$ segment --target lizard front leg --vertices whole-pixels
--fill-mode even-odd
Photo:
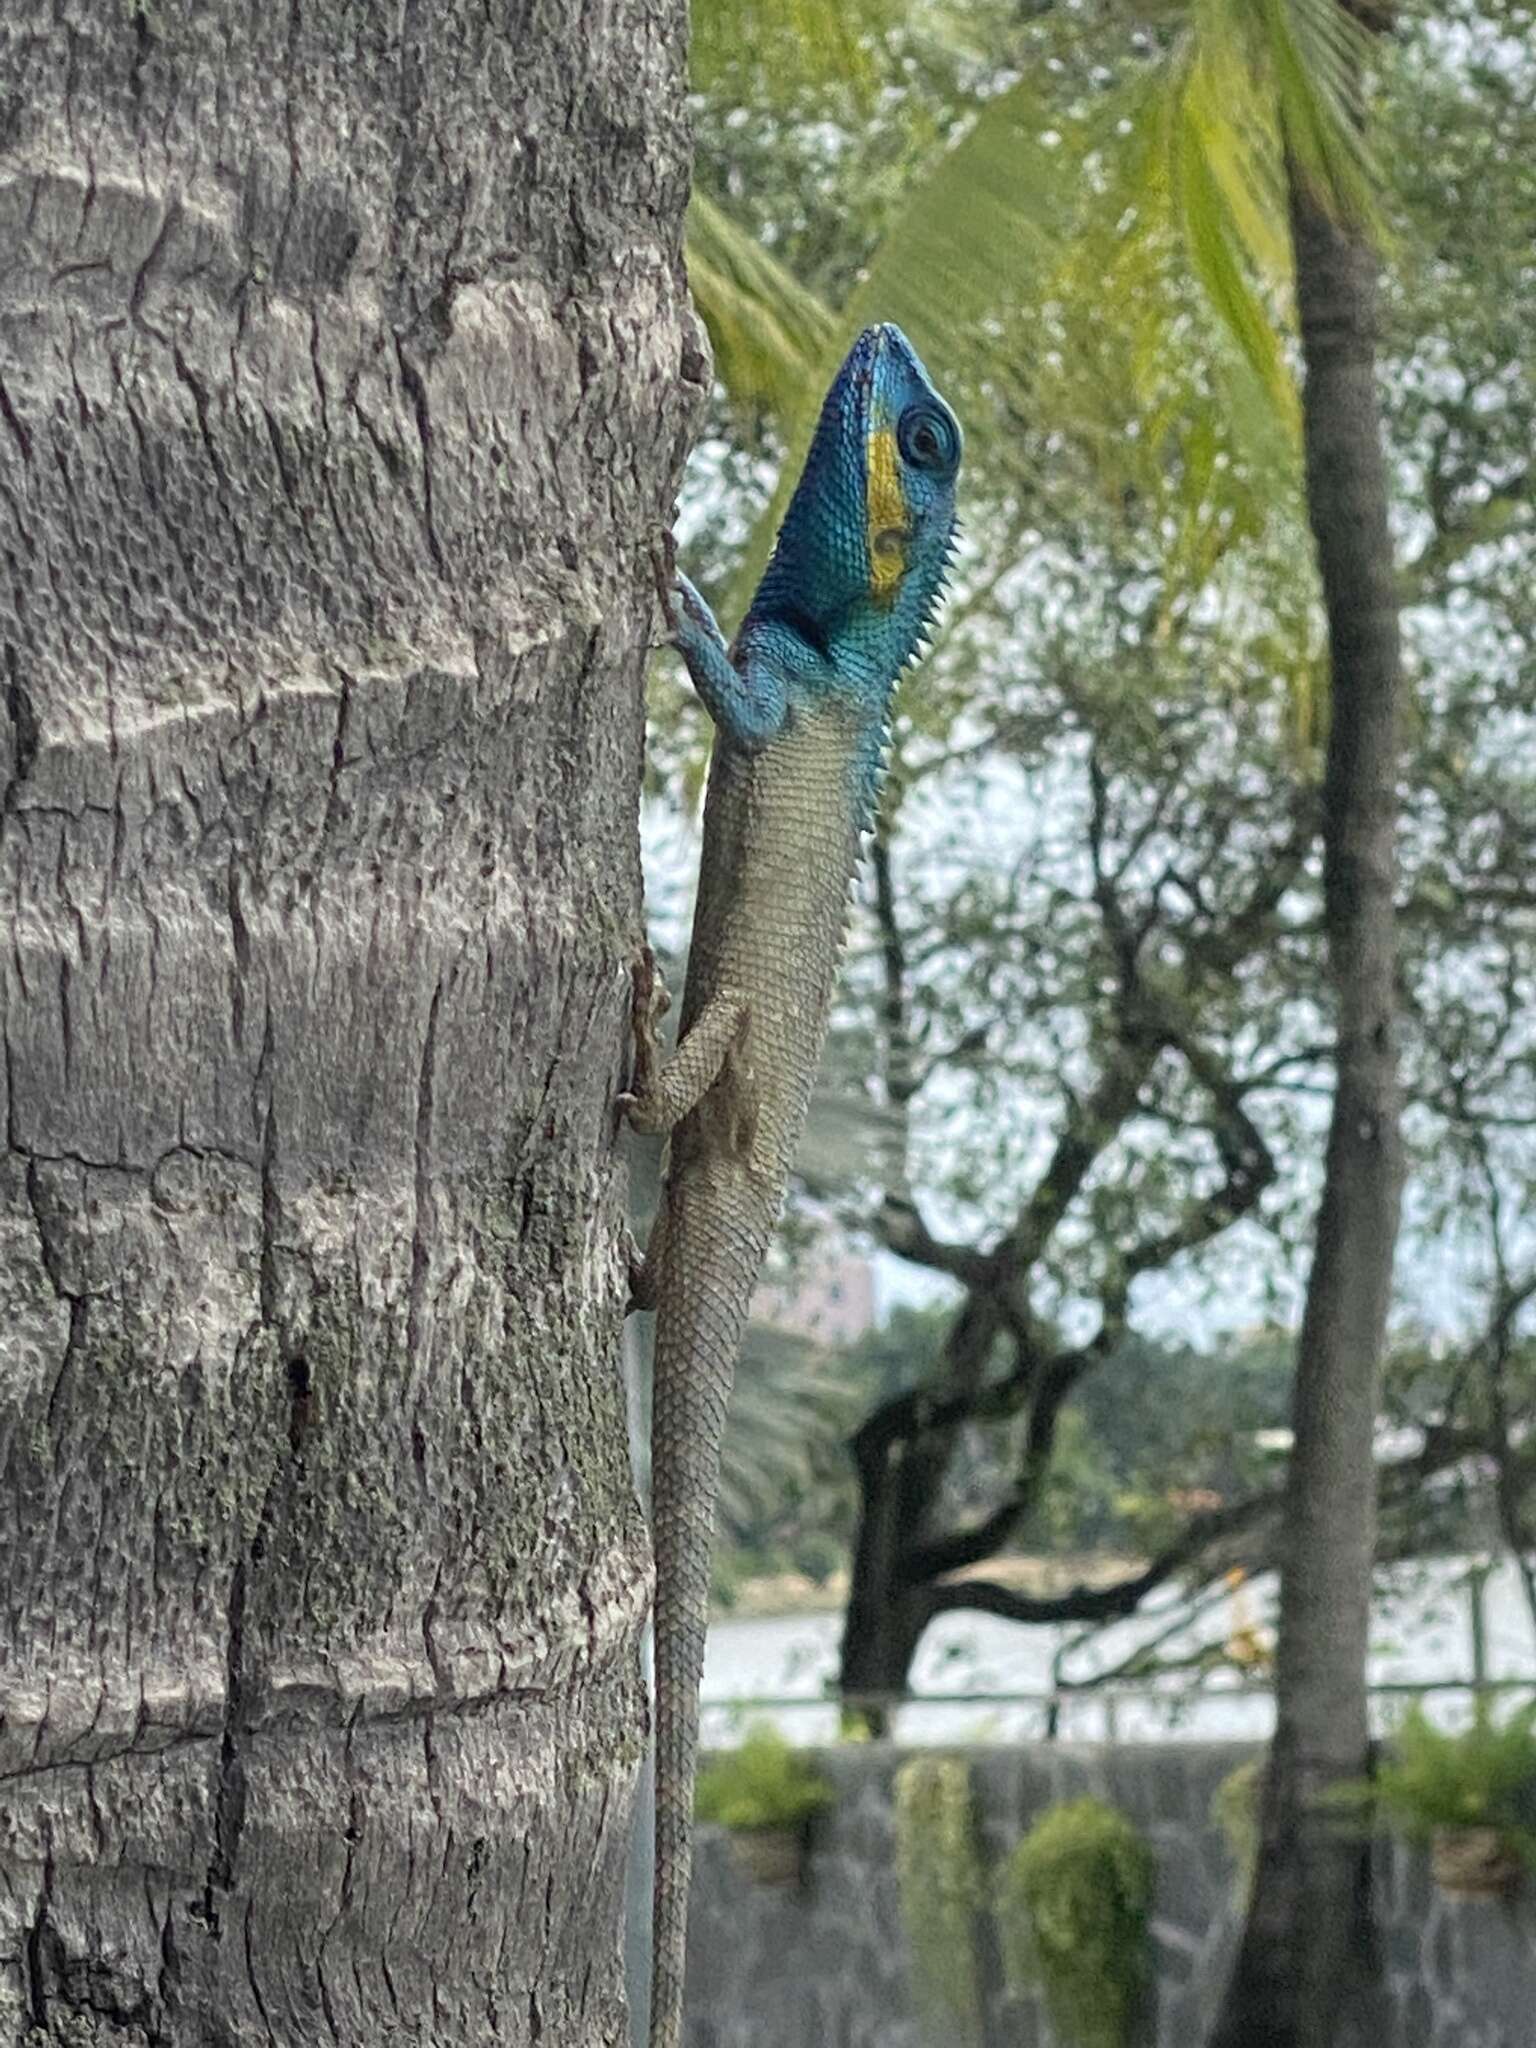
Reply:
[[[655,567],[672,643],[683,658],[695,689],[716,728],[748,753],[758,750],[782,730],[788,706],[783,669],[729,646],[709,606],[692,582],[658,558]]]

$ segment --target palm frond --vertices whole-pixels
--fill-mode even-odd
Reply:
[[[1064,201],[1061,138],[1032,80],[1022,80],[984,103],[968,130],[938,159],[926,178],[910,194],[897,227],[876,249],[843,313],[850,329],[881,318],[901,324],[921,354],[953,380],[996,377],[1000,360],[1006,368],[1009,324],[1042,297],[1042,281],[1055,272],[1071,208]]]
[[[1336,0],[1190,0],[1185,28],[1160,64],[1146,71],[1142,120],[1155,107],[1163,162],[1144,152],[1141,163],[1142,195],[1153,218],[1165,197],[1193,275],[1268,400],[1270,421],[1292,442],[1299,432],[1299,405],[1283,342],[1290,315],[1290,247],[1287,216],[1287,175],[1300,175],[1334,213],[1361,223],[1380,240],[1385,236],[1380,174],[1365,139],[1362,91],[1371,34]]]
[[[851,1426],[857,1404],[835,1355],[768,1325],[754,1323],[747,1333],[723,1444],[718,1511],[724,1528],[737,1541],[747,1534],[753,1522],[782,1504],[792,1489],[809,1487],[817,1459],[827,1457]]]
[[[736,596],[751,592],[759,578],[815,425],[822,396],[854,334],[869,321],[892,320],[903,328],[946,392],[981,382],[996,388],[1013,375],[1014,347],[1027,334],[1023,316],[1044,275],[1059,264],[1060,169],[1041,137],[1051,128],[1034,86],[1022,81],[986,102],[971,125],[912,189],[897,226],[874,251],[859,284],[839,315],[815,373],[802,386],[788,426],[786,457],[776,492],[759,519],[738,573]]]
[[[694,190],[687,220],[687,260],[693,299],[710,335],[717,375],[735,400],[763,406],[782,417],[799,407],[807,381],[819,375],[837,324],[819,299],[704,191]]]
[[[1287,176],[1303,175],[1339,209],[1375,221],[1376,173],[1362,134],[1360,81],[1370,37],[1336,0],[1186,0],[1159,57],[1111,86],[1096,79],[1062,111],[1032,74],[984,101],[962,132],[904,192],[895,227],[875,248],[855,289],[836,317],[804,294],[714,206],[700,222],[695,259],[723,376],[738,390],[776,408],[786,444],[778,486],[748,541],[726,609],[739,609],[760,575],[836,363],[857,327],[877,318],[899,321],[966,419],[984,422],[971,477],[1009,461],[1009,438],[1021,423],[1039,460],[1038,422],[1051,422],[1100,474],[1105,492],[1168,505],[1179,561],[1168,565],[1185,582],[1246,527],[1232,492],[1255,489],[1253,478],[1298,477],[1299,407],[1292,372]],[[1215,404],[1240,484],[1210,486],[1210,462],[1186,445],[1196,413]],[[765,0],[787,20],[796,0]]]
[[[1338,216],[1355,221],[1379,239],[1386,233],[1380,199],[1383,178],[1369,146],[1363,114],[1363,88],[1372,40],[1370,31],[1337,0],[1201,0],[1207,14],[1238,15],[1242,21],[1233,38],[1257,30],[1259,60],[1274,93],[1279,129],[1292,164],[1320,201]]]
[[[1291,432],[1299,430],[1299,409],[1294,381],[1279,343],[1272,290],[1267,304],[1253,278],[1267,273],[1272,285],[1289,277],[1289,253],[1283,230],[1283,197],[1263,155],[1264,112],[1249,72],[1225,59],[1226,53],[1192,47],[1166,102],[1170,187],[1191,268],[1213,309]]]
[[[1197,141],[1230,215],[1239,244],[1256,276],[1271,283],[1288,281],[1291,267],[1283,161],[1276,122],[1262,81],[1240,53],[1221,41],[1192,44],[1180,112],[1193,140]]]

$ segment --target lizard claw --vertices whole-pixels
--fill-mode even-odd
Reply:
[[[626,1230],[624,1237],[624,1251],[627,1279],[626,1313],[653,1311],[657,1304],[657,1272],[650,1256],[643,1251],[632,1233]]]
[[[629,1090],[619,1092],[614,1099],[615,1119],[620,1126],[627,1122],[641,1135],[653,1135],[647,1115],[649,1099],[646,1095]]]
[[[674,644],[682,622],[682,599],[676,584],[675,546],[671,532],[664,531],[662,541],[652,549],[652,567],[666,625],[665,644]]]
[[[653,1136],[664,1132],[671,1127],[664,1100],[649,1092],[624,1091],[616,1097],[616,1111],[620,1120],[628,1122],[631,1129],[641,1136]]]

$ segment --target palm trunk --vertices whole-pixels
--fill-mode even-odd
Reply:
[[[1332,668],[1332,712],[1325,789],[1325,902],[1338,1025],[1336,1090],[1314,1259],[1299,1347],[1278,1641],[1277,1726],[1267,1777],[1259,1861],[1246,1929],[1212,2048],[1335,2048],[1372,2039],[1369,1994],[1374,1969],[1365,1848],[1316,1807],[1320,1792],[1367,1769],[1366,1662],[1375,1531],[1373,1435],[1402,1178],[1394,1030],[1394,858],[1397,758],[1402,682],[1382,440],[1374,373],[1376,266],[1364,236],[1333,221],[1292,171],[1291,219],[1306,376],[1304,398],[1307,493],[1327,606]]]
[[[324,0],[273,8],[203,0],[78,7],[8,0],[0,21],[0,1270],[0,2044],[134,2040],[166,2048],[368,2048],[387,2040],[601,2048],[626,2037],[617,1948],[628,1811],[642,1743],[647,1544],[629,1478],[618,1354],[623,1193],[610,1108],[627,1052],[627,962],[639,930],[636,813],[653,534],[667,521],[691,404],[678,241],[686,183],[681,5],[532,9]]]

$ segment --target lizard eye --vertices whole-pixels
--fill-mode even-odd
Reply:
[[[904,459],[915,468],[941,477],[953,473],[959,461],[959,434],[951,415],[934,403],[921,401],[907,409],[898,422],[897,437],[899,450]]]

